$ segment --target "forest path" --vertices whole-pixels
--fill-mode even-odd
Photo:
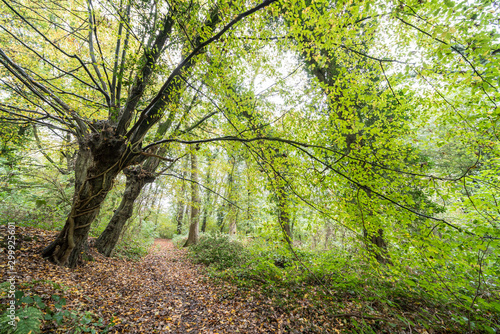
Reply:
[[[111,333],[281,333],[283,314],[278,315],[272,306],[272,301],[264,297],[254,299],[253,292],[241,292],[233,285],[211,279],[204,273],[204,268],[189,261],[185,249],[175,248],[170,240],[157,239],[147,255],[138,261],[134,261],[117,258],[107,258],[91,249],[94,260],[74,269],[57,266],[42,258],[40,253],[56,236],[57,232],[18,226],[16,230],[16,289],[23,291],[25,295],[40,296],[45,304],[54,306],[52,295],[58,295],[64,298],[67,303],[64,309],[81,316],[89,311],[95,322],[101,317]],[[42,333],[67,333],[73,320],[68,323],[57,325],[52,321],[45,321],[42,326]],[[4,268],[7,261],[7,253],[3,248],[0,252],[0,262]],[[0,226],[0,240],[5,240],[7,233],[5,226]],[[8,278],[6,270],[0,270],[0,279],[3,283]],[[93,324],[98,333],[104,333],[104,326]]]
[[[163,322],[167,322],[163,328],[166,332],[183,333],[252,333],[279,332],[278,325],[275,321],[270,321],[264,317],[264,313],[268,313],[269,309],[259,305],[260,303],[250,301],[253,299],[240,294],[234,287],[224,283],[217,285],[210,283],[207,277],[200,272],[200,266],[193,264],[186,259],[186,250],[176,248],[169,239],[156,239],[152,250],[141,262],[152,277],[165,288],[160,298],[165,303],[163,310],[167,316]]]

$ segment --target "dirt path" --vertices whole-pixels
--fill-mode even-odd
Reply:
[[[80,314],[91,312],[97,318],[102,317],[105,324],[112,323],[109,333],[277,333],[282,332],[280,323],[284,316],[275,314],[270,301],[253,299],[248,293],[239,291],[233,286],[224,283],[216,284],[204,274],[201,266],[192,264],[186,257],[186,251],[175,248],[170,241],[158,239],[147,256],[137,262],[105,257],[94,252],[94,261],[89,261],[82,267],[72,270],[56,266],[41,258],[40,252],[54,237],[56,233],[32,228],[17,227],[16,233],[28,238],[18,244],[16,268],[19,274],[17,286],[27,294],[41,296],[46,304],[51,304],[51,295],[56,294],[64,296],[68,302],[65,308]],[[46,321],[43,326],[43,333],[67,333],[65,329]],[[2,251],[0,255],[0,263],[6,263],[6,253]],[[2,283],[6,278],[2,269],[1,278]],[[4,231],[0,227],[0,237],[4,237]]]
[[[165,302],[168,325],[167,332],[184,333],[252,333],[275,332],[276,322],[273,327],[268,320],[262,318],[263,314],[259,312],[261,307],[255,302],[248,300],[247,296],[239,294],[234,287],[227,285],[216,286],[208,282],[207,278],[200,271],[200,267],[192,264],[185,259],[185,251],[176,249],[169,240],[157,239],[155,243],[155,249],[144,259],[143,264],[151,269],[155,280],[165,287]]]

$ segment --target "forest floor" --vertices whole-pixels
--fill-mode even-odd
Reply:
[[[201,266],[193,264],[187,259],[185,249],[176,249],[169,240],[157,239],[147,255],[138,262],[113,258],[107,258],[91,250],[94,260],[86,262],[84,266],[72,270],[54,265],[41,257],[40,252],[56,236],[55,232],[23,227],[16,227],[16,266],[17,276],[16,289],[23,291],[25,295],[40,296],[46,305],[54,305],[53,294],[60,295],[68,302],[62,307],[78,315],[90,312],[95,319],[102,318],[110,333],[291,333],[283,328],[288,315],[279,312],[272,304],[272,300],[253,291],[239,291],[235,286],[219,281],[213,282],[204,274]],[[1,282],[7,281],[7,254],[4,243],[7,235],[5,226],[0,226],[0,240],[2,240],[2,249],[0,254]],[[42,327],[44,333],[65,333],[72,327],[71,323],[61,324],[45,320]],[[299,326],[295,333],[302,332]]]

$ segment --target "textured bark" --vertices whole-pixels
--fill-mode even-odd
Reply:
[[[114,180],[123,167],[122,157],[127,148],[124,140],[116,136],[113,128],[109,127],[105,121],[93,126],[100,127],[100,131],[88,135],[80,140],[78,154],[75,166],[75,191],[71,211],[62,230],[53,242],[42,251],[42,256],[57,264],[74,268],[81,262],[91,224],[95,219],[103,202],[112,186]]]
[[[125,189],[120,205],[115,211],[110,221],[105,229],[96,241],[95,246],[100,253],[106,256],[111,256],[126,223],[132,215],[135,201],[146,183],[153,182],[155,178],[152,175],[150,171],[144,169],[140,166],[129,167],[123,171],[127,178]]]
[[[221,234],[222,233],[225,225],[224,222],[225,215],[224,214],[226,204],[225,202],[218,208],[217,215],[217,226],[219,226],[220,230]]]
[[[237,216],[233,218],[230,223],[229,226],[228,234],[232,236],[236,235],[237,231],[237,226],[236,222],[237,220]]]
[[[289,201],[285,188],[278,185],[276,190],[278,199],[278,222],[284,233],[284,237],[287,242],[290,243],[292,242],[292,234],[290,220],[290,212]]]
[[[204,234],[206,227],[207,221],[210,209],[210,197],[211,193],[210,191],[206,191],[205,193],[204,206],[201,230]],[[206,186],[210,186],[211,177],[211,173],[210,164],[207,169],[206,177],[205,178],[205,182]]]
[[[176,221],[177,227],[177,234],[181,234],[182,232],[182,225],[184,217],[185,209],[184,201],[185,191],[185,181],[183,179],[179,196],[178,194],[177,209]],[[185,170],[184,172],[183,170],[182,177],[184,179],[186,175],[186,174]]]
[[[189,234],[184,247],[198,243],[199,233],[199,213],[200,203],[199,188],[197,183],[198,181],[197,158],[195,153],[191,153],[191,180],[195,182],[191,182],[191,212]]]
[[[390,257],[387,250],[387,244],[383,237],[383,229],[380,228],[376,231],[369,231],[365,229],[363,230],[365,239],[369,242],[367,245],[369,249],[373,254],[378,262],[382,264],[392,264]]]

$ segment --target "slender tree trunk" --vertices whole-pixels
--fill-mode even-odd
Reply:
[[[221,233],[223,232],[224,226],[225,225],[224,222],[225,215],[224,214],[226,204],[225,202],[220,206],[219,207],[217,213],[217,225],[219,228]]]
[[[205,193],[204,207],[203,214],[201,230],[205,234],[207,221],[210,209],[210,198],[211,192],[206,190]],[[210,186],[211,176],[211,171],[210,164],[207,169],[205,180],[206,186]]]
[[[198,181],[197,158],[195,153],[191,153],[191,180],[195,182],[191,182],[191,212],[189,233],[188,238],[183,246],[185,247],[198,243],[199,233],[199,212],[200,204],[199,187],[197,183]]]
[[[377,261],[382,264],[392,264],[387,248],[387,244],[383,236],[383,230],[380,226],[375,230],[377,231],[364,228],[363,232],[365,239],[371,243],[368,247],[374,254]],[[371,201],[372,194],[370,190],[365,192]],[[368,208],[368,215],[373,216],[374,212]]]
[[[135,167],[125,169],[124,172],[127,178],[124,194],[121,202],[119,206],[115,211],[110,221],[105,229],[96,241],[95,245],[98,251],[102,254],[109,257],[112,253],[118,241],[124,227],[127,221],[132,215],[135,201],[146,183],[153,182],[155,178],[150,171],[144,169],[139,166],[133,166]]]
[[[231,236],[232,236],[236,235],[237,231],[237,223],[238,213],[236,210],[236,213],[232,215],[231,216],[231,220],[229,226],[228,234]]]
[[[77,266],[85,249],[89,230],[91,225],[98,213],[102,204],[113,184],[114,179],[124,167],[121,160],[127,148],[123,139],[116,136],[113,129],[104,123],[100,132],[90,134],[80,140],[79,149],[75,166],[75,190],[72,207],[64,227],[54,241],[42,251],[42,256],[57,264],[68,266],[72,268]]]
[[[182,232],[182,228],[185,210],[185,206],[180,199],[179,201],[178,199],[178,205],[176,218],[177,228],[177,234],[181,234]]]
[[[390,257],[387,250],[387,244],[383,237],[383,229],[380,228],[376,231],[369,231],[366,229],[363,230],[364,239],[368,241],[367,245],[368,249],[372,252],[378,262],[382,264],[392,264]]]
[[[283,232],[286,242],[291,243],[293,238],[291,228],[291,208],[289,205],[289,197],[286,189],[282,182],[276,174],[273,181],[274,190],[277,198],[278,214],[278,221],[279,225]]]
[[[329,243],[330,239],[334,233],[334,231],[329,223],[328,222],[325,231],[325,237],[324,250],[329,249]]]
[[[291,243],[293,238],[292,235],[290,220],[290,209],[288,204],[288,200],[287,196],[280,195],[279,197],[278,208],[279,212],[278,213],[278,219],[280,227],[283,229],[285,240],[289,243]]]
[[[205,233],[206,231],[206,227],[208,216],[207,210],[205,210],[204,213],[202,221],[201,230],[202,233]]]
[[[185,181],[183,179],[180,192],[178,195],[177,204],[176,225],[177,223],[177,234],[181,235],[182,231],[182,228],[184,216],[186,209],[184,202],[186,188]],[[186,171],[184,170],[182,174],[182,178],[184,179],[186,177]]]

